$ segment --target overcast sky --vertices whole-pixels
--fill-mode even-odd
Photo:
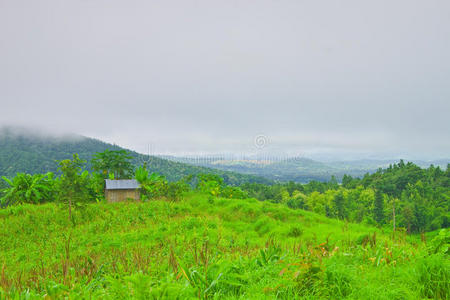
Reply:
[[[73,132],[102,139],[143,152],[152,144],[152,151],[170,153],[254,151],[256,137],[262,135],[265,150],[303,153],[360,153],[417,157],[450,157],[450,0],[350,0],[342,1],[324,0],[192,1],[38,0],[0,0],[0,125],[19,125],[61,132]]]

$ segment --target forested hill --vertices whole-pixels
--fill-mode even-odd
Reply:
[[[114,150],[119,150],[124,148],[94,139],[76,135],[60,137],[48,136],[30,133],[25,130],[20,130],[13,128],[0,128],[0,176],[14,176],[19,172],[32,173],[30,174],[52,172],[57,171],[57,160],[59,160],[71,158],[74,153],[78,153],[80,157],[85,160],[90,161],[94,153],[103,151],[107,149]],[[178,180],[187,175],[202,173],[210,173],[217,174],[223,177],[226,183],[234,185],[242,184],[248,182],[270,183],[270,180],[255,176],[225,171],[217,170],[170,161],[156,157],[139,154],[133,151],[127,150],[134,158],[133,164],[139,165],[146,161],[151,172],[157,172],[165,176],[169,180]]]

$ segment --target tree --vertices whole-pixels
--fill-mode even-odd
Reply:
[[[339,186],[338,182],[335,176],[333,174],[328,182],[328,189],[332,189],[337,190]]]
[[[168,195],[168,190],[169,184],[165,177],[160,175],[157,173],[153,173],[149,175],[145,169],[139,168],[136,174],[136,180],[140,183],[141,191],[141,198],[144,200],[163,197]]]
[[[352,176],[345,174],[344,173],[342,180],[342,186],[346,188],[352,188],[351,183],[352,185],[352,180],[353,180]]]
[[[409,204],[403,208],[402,213],[402,218],[404,219],[404,223],[406,223],[408,233],[411,233],[411,226],[414,222],[415,224],[415,218],[413,210]]]
[[[69,216],[69,220],[73,219],[72,218],[72,205],[75,203],[87,200],[89,197],[89,173],[86,171],[83,172],[82,169],[86,162],[86,161],[80,159],[78,154],[74,154],[72,160],[68,159],[59,161],[59,166],[60,166],[58,170],[62,173],[61,177],[59,190],[60,192],[60,199],[68,205]]]
[[[334,196],[333,200],[333,204],[335,208],[335,212],[336,216],[340,219],[344,219],[345,217],[345,200],[342,191],[340,191]]]
[[[133,158],[127,151],[123,150],[109,151],[111,150],[107,149],[103,152],[97,152],[91,162],[93,170],[99,172],[103,174],[104,178],[108,178],[109,174],[113,174],[115,179],[127,179],[132,177],[133,173],[133,169],[132,165],[130,161]]]
[[[395,236],[396,226],[396,211],[395,204],[396,198],[392,198],[392,210],[393,226],[393,232]]]
[[[374,208],[374,213],[373,211],[374,218],[378,224],[382,224],[384,221],[384,201],[382,192],[378,189],[375,191]]]

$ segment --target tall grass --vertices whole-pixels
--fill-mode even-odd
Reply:
[[[284,206],[250,199],[244,200],[217,198],[212,199],[205,195],[192,193],[180,202],[155,201],[140,203],[91,204],[76,208],[73,213],[73,222],[68,223],[64,208],[55,204],[25,205],[0,210],[0,299],[57,299],[61,298],[80,299],[343,299],[409,299],[428,298],[445,299],[449,297],[449,261],[446,252],[432,253],[418,238],[412,243],[405,238],[393,238],[376,228],[329,219],[309,212],[290,209]]]

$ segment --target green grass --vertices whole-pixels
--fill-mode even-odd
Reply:
[[[172,203],[161,200],[142,203],[91,204],[75,209],[72,222],[68,222],[66,208],[55,204],[15,206],[0,211],[0,299],[61,299],[188,299],[192,298],[227,299],[343,299],[388,299],[449,298],[449,259],[446,253],[428,254],[427,247],[415,237],[397,236],[394,241],[390,233],[383,233],[380,229],[329,219],[303,210],[292,210],[284,206],[250,199],[243,200],[215,198],[193,193],[180,202]]]

